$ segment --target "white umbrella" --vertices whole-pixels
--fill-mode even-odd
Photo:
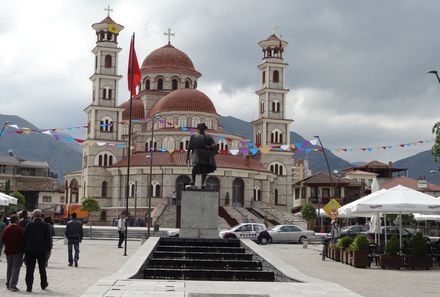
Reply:
[[[7,199],[0,196],[0,206],[8,206],[9,204]]]
[[[8,203],[8,204],[12,204],[17,205],[17,203],[18,199],[13,197],[9,195],[3,194],[5,193],[0,193],[0,197],[6,199],[7,199]]]
[[[416,213],[414,213],[414,219],[417,221],[424,221],[429,220],[436,221],[440,221],[440,215],[427,215]]]
[[[357,216],[361,216],[370,217],[373,212],[361,214],[357,214],[355,215],[354,216],[353,211],[356,205],[365,201],[371,198],[381,194],[387,191],[386,189],[382,189],[378,191],[370,194],[354,201],[345,205],[338,209],[338,214],[342,216],[348,216],[346,217]]]

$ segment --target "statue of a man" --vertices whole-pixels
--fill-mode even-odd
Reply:
[[[196,177],[197,174],[202,174],[201,187],[203,190],[205,187],[205,183],[208,173],[213,173],[216,169],[215,156],[218,152],[218,146],[210,135],[204,134],[207,127],[204,122],[197,125],[198,133],[191,136],[188,147],[187,152],[186,158],[186,162],[189,162],[189,157],[192,153],[192,180],[190,185],[193,186],[195,185]]]

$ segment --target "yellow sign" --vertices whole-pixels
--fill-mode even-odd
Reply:
[[[335,199],[331,199],[323,208],[323,209],[329,216],[332,220],[336,219],[338,215],[338,210],[341,206]]]

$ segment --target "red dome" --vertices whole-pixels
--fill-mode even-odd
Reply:
[[[169,44],[157,49],[148,55],[144,60],[142,64],[141,70],[145,71],[154,72],[162,72],[166,71],[168,72],[172,71],[185,74],[191,75],[197,78],[201,76],[199,72],[195,70],[194,66],[190,58],[183,52]]]
[[[172,92],[158,101],[153,107],[150,112],[150,116],[154,115],[161,112],[178,111],[184,111],[199,112],[217,114],[216,110],[211,100],[203,93],[195,89],[183,88],[185,89],[179,89]]]
[[[132,120],[137,120],[145,118],[145,112],[143,103],[141,99],[137,98],[136,98],[132,100]],[[130,102],[129,100],[118,106],[125,109],[124,110],[122,114],[122,119],[125,120],[129,120],[129,106]]]

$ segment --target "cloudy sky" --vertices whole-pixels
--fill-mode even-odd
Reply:
[[[171,42],[190,56],[197,70],[203,74],[198,87],[211,98],[220,114],[233,116],[249,121],[257,118],[257,97],[254,93],[259,86],[259,74],[256,66],[261,62],[262,54],[256,43],[269,36],[273,25],[279,26],[278,33],[290,44],[285,50],[284,57],[289,66],[286,77],[286,85],[290,90],[287,97],[288,117],[295,119],[292,129],[309,140],[319,134],[327,148],[370,147],[413,142],[432,138],[431,127],[440,117],[440,86],[433,76],[426,73],[430,69],[440,69],[440,1],[379,1],[357,1],[227,0],[217,1],[195,0],[168,0],[154,1],[138,0],[110,1],[66,0],[12,1],[0,0],[0,114],[17,114],[41,128],[68,127],[85,124],[85,115],[82,110],[90,103],[92,86],[89,78],[93,71],[94,57],[91,51],[95,44],[95,34],[90,25],[106,17],[104,9],[109,4],[112,8],[111,17],[126,28],[120,33],[119,44],[122,48],[119,73],[125,76],[120,83],[119,103],[125,101],[129,96],[125,81],[130,34],[136,32],[136,49],[140,63],[153,50],[164,45],[167,41],[163,33],[169,26],[176,35]],[[393,161],[430,148],[431,144],[422,144],[412,148],[396,148],[390,151],[337,153],[347,161]]]

